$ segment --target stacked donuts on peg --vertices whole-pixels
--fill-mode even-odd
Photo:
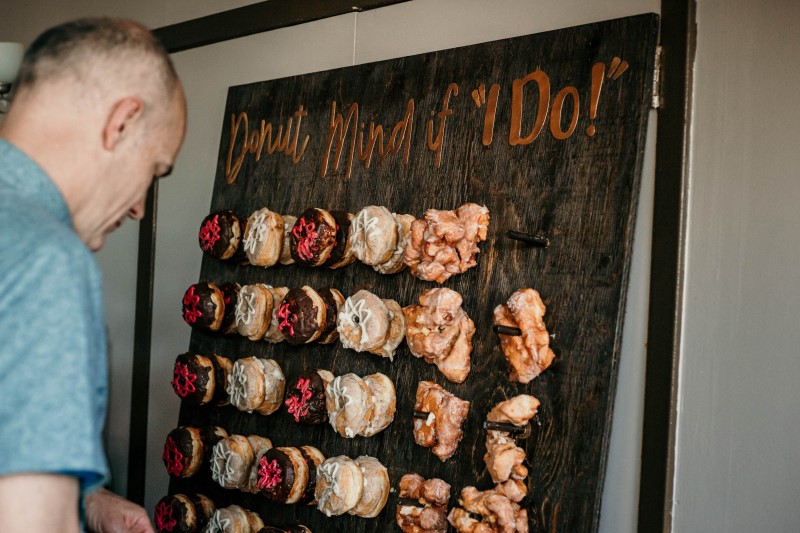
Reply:
[[[269,267],[278,263],[286,265],[296,263],[311,267],[325,266],[334,269],[349,265],[357,259],[382,274],[395,274],[409,267],[413,275],[421,279],[442,283],[452,275],[464,272],[476,264],[475,256],[479,252],[478,243],[486,240],[490,214],[487,207],[467,202],[454,211],[429,209],[421,220],[412,215],[392,213],[387,207],[373,205],[365,207],[355,215],[345,211],[330,211],[320,208],[310,208],[297,216],[281,215],[266,208],[255,210],[243,224],[233,212],[226,210],[211,213],[203,220],[198,236],[200,246],[203,251],[221,260],[244,258],[251,265]]]

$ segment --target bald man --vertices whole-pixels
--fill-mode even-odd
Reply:
[[[0,126],[0,533],[73,533],[85,528],[100,533],[153,531],[145,510],[100,488],[107,481],[108,471],[101,438],[107,402],[107,353],[100,272],[93,254],[126,217],[142,219],[146,193],[153,180],[169,174],[184,138],[186,115],[184,93],[167,53],[147,29],[128,20],[86,19],[58,26],[37,37],[24,56],[12,105]]]

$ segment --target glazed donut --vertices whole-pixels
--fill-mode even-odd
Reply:
[[[215,391],[215,377],[214,368],[210,359],[202,355],[185,353],[176,357],[171,384],[176,394],[184,400],[191,404],[202,405],[209,403],[213,398]]]
[[[324,303],[326,308],[326,323],[322,333],[318,342],[321,344],[329,344],[334,342],[339,338],[339,334],[337,328],[338,315],[345,303],[345,297],[335,288],[326,287],[317,291]]]
[[[226,260],[232,258],[238,249],[241,240],[242,230],[241,224],[238,218],[232,211],[226,210],[210,213],[202,222],[198,235],[199,245],[204,252],[221,260]]]
[[[322,265],[328,259],[336,244],[336,222],[333,216],[328,211],[318,208],[312,208],[303,212],[298,218],[291,231],[291,245],[290,249],[291,257],[297,262],[304,265],[313,267]]]
[[[309,476],[308,466],[299,449],[291,447],[278,447],[266,451],[259,459],[259,465],[258,486],[263,494],[276,503],[292,504],[298,502],[303,495],[307,485]]]
[[[212,401],[221,406],[230,404],[227,390],[228,376],[232,370],[233,362],[228,358],[214,354],[209,357],[214,369],[215,389],[214,395]]]
[[[237,505],[232,505],[228,507],[217,509],[207,525],[206,530],[202,533],[250,533],[254,531],[260,531],[264,526],[263,520],[254,512],[244,509]]]
[[[383,263],[377,265],[373,265],[373,269],[382,274],[394,274],[399,272],[406,268],[405,260],[405,249],[411,233],[411,224],[416,220],[414,216],[407,214],[399,214],[391,213],[397,225],[398,236],[397,245],[389,260]]]
[[[291,231],[297,219],[295,216],[289,215],[282,215],[283,220],[284,232],[281,254],[279,260],[279,264],[288,265],[295,263],[291,256]]]
[[[342,310],[339,314],[337,327],[342,345],[346,348],[350,348],[360,352],[381,348],[384,344],[389,331],[390,320],[388,308],[380,298],[366,290],[361,290],[347,299]]]
[[[370,437],[382,431],[392,423],[396,409],[396,394],[394,385],[390,378],[380,373],[364,376],[363,380],[369,389],[373,396],[374,411],[371,419],[369,423],[361,432],[361,436]]]
[[[285,379],[281,368],[274,360],[248,357],[236,361],[228,378],[228,392],[231,402],[237,409],[251,413],[254,411],[266,415],[270,414],[278,408],[283,399]]]
[[[318,468],[326,459],[322,453],[316,448],[312,446],[302,446],[298,449],[306,462],[309,474],[308,481],[306,488],[298,503],[313,505],[317,504],[315,495],[317,472]]]
[[[253,341],[260,340],[266,332],[270,324],[272,315],[273,299],[271,294],[265,285],[261,284],[244,285],[240,291],[236,311],[236,324],[239,333]]]
[[[239,435],[232,435],[219,441],[213,448],[211,464],[212,479],[225,489],[237,489],[247,483],[254,459],[254,453],[251,445],[246,437]]]
[[[336,223],[336,242],[332,251],[328,259],[323,265],[333,269],[341,268],[354,262],[356,258],[352,247],[350,243],[350,237],[352,222],[354,215],[350,213],[342,211],[330,211]]]
[[[326,459],[317,470],[317,483],[315,491],[315,495],[318,502],[318,509],[329,517],[344,514],[358,504],[363,493],[364,479],[361,469],[353,460],[345,456],[338,456]]]
[[[223,295],[223,300],[225,305],[221,330],[224,334],[234,334],[238,333],[238,328],[236,322],[236,315],[241,287],[237,282],[227,282],[220,285],[219,288]]]
[[[219,441],[228,436],[227,432],[224,428],[217,426],[201,426],[199,429],[203,447],[203,462],[210,462],[213,448]]]
[[[267,526],[257,533],[312,533],[310,529],[302,524],[298,524],[298,525],[283,527]]]
[[[390,211],[382,206],[367,206],[358,213],[353,220],[350,237],[351,245],[356,256],[361,262],[370,265],[380,265],[390,260],[397,247],[398,239],[398,225]]]
[[[304,371],[299,374],[296,379],[291,382],[287,388],[285,404],[288,412],[296,422],[310,425],[328,422],[328,414],[326,406],[326,386],[334,380],[334,376],[327,370],[318,369]]]
[[[272,212],[265,207],[252,213],[248,219],[244,234],[243,247],[249,261],[252,265],[269,267],[277,263],[280,257],[283,244],[284,231],[283,226],[284,222],[280,214]]]
[[[374,412],[374,401],[372,393],[366,383],[356,374],[350,373],[335,378],[326,388],[326,401],[330,424],[342,437],[352,438],[361,433],[371,422]]]
[[[388,358],[392,361],[397,348],[402,342],[405,337],[405,317],[402,309],[396,301],[387,299],[382,300],[388,311],[390,320],[389,330],[383,344],[377,348],[369,350],[368,352]]]
[[[280,305],[283,299],[290,290],[286,287],[272,287],[267,284],[267,290],[271,293],[273,304],[271,317],[269,326],[263,338],[268,342],[275,343],[281,342],[285,340],[284,334],[280,331],[279,326],[280,322],[277,315],[279,311]]]
[[[193,427],[183,426],[170,430],[165,443],[162,458],[168,473],[174,477],[191,477],[199,470],[203,459],[203,445],[199,430]]]
[[[194,533],[200,530],[200,513],[188,496],[181,494],[173,494],[175,495],[163,497],[157,504],[155,508],[154,519],[157,533]]]
[[[243,487],[239,487],[242,491],[254,494],[258,494],[260,490],[258,483],[259,458],[267,451],[273,447],[270,439],[256,435],[250,435],[247,438],[254,452],[254,460],[250,470],[247,483]]]
[[[372,518],[377,516],[381,512],[387,501],[390,488],[390,483],[387,469],[375,457],[365,456],[361,456],[355,459],[355,463],[360,467],[363,475],[363,489],[361,498],[355,507],[349,510],[348,513],[367,518]]]
[[[223,294],[217,286],[212,283],[200,282],[189,287],[185,293],[182,302],[182,315],[185,322],[194,328],[217,332],[220,329],[225,311]]]
[[[319,338],[326,324],[326,306],[320,295],[308,285],[301,288],[291,289],[282,300],[277,315],[279,322],[278,329],[286,338],[289,343],[294,345],[313,342]]]

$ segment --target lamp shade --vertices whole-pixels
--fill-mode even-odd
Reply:
[[[9,42],[0,42],[0,83],[8,84],[12,84],[15,80],[17,76],[23,55],[24,49],[23,45],[19,43]]]

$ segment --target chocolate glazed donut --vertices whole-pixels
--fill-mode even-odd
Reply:
[[[324,266],[334,269],[349,265],[354,262],[356,258],[354,253],[350,244],[350,230],[354,214],[343,211],[329,211],[336,223],[336,241],[328,259],[324,262]]]
[[[222,260],[230,259],[238,249],[242,233],[242,228],[239,219],[231,210],[210,213],[202,222],[198,235],[199,245],[204,252]]]
[[[221,327],[221,331],[225,334],[238,334],[238,329],[235,320],[239,294],[241,288],[240,284],[233,282],[227,282],[220,285],[219,288],[223,295],[224,309],[223,319]]]
[[[279,323],[278,329],[283,333],[290,344],[301,344],[311,342],[320,337],[325,323],[326,315],[325,305],[319,294],[312,287],[305,286],[301,288],[290,289],[282,301],[277,316]]]
[[[326,209],[312,208],[303,212],[298,218],[291,231],[291,245],[290,249],[291,257],[298,263],[313,267],[322,265],[329,257],[336,244],[336,222],[331,214]]]
[[[325,391],[326,384],[322,377],[317,370],[308,370],[300,373],[297,377],[287,388],[287,396],[285,402],[288,412],[296,422],[309,425],[326,423],[328,419]]]
[[[258,468],[259,468],[258,486],[269,499],[277,503],[287,503],[295,481],[295,470],[294,465],[290,457],[278,448],[272,448],[263,454],[259,460]]]
[[[218,331],[221,326],[224,314],[224,296],[217,286],[212,283],[200,282],[189,287],[185,293],[182,302],[182,313],[185,322],[194,328]]]
[[[189,403],[195,405],[202,405],[208,403],[212,398],[215,392],[215,377],[211,361],[204,356],[185,353],[177,356],[175,363],[171,384],[176,394]]]
[[[324,302],[326,310],[326,315],[325,325],[318,342],[321,344],[329,344],[335,342],[340,337],[337,328],[338,318],[338,314],[345,302],[344,296],[335,288],[326,287],[319,290],[318,293]]]

